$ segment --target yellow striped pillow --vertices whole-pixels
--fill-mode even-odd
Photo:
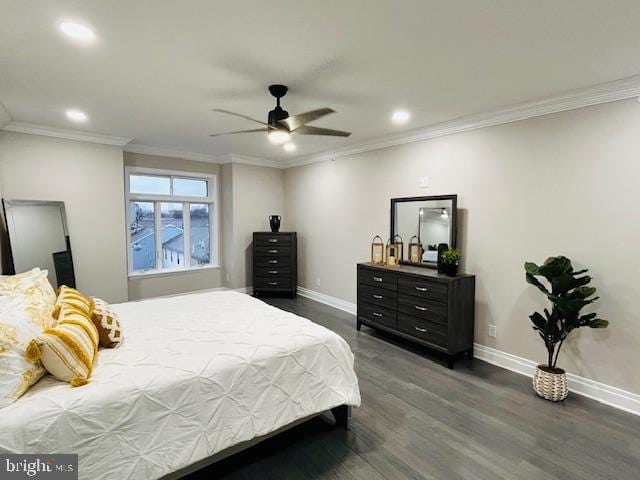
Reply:
[[[64,285],[59,288],[59,291],[55,305],[53,315],[55,318],[59,318],[59,313],[62,306],[66,305],[74,308],[84,313],[90,317],[92,308],[92,301],[77,290],[73,288]]]
[[[68,382],[73,386],[78,386],[86,384],[91,373],[94,359],[98,349],[98,332],[91,319],[81,312],[71,308],[62,308],[59,315],[57,327],[45,329],[43,333],[31,341],[27,348],[27,357],[32,361],[40,360],[46,370],[59,380]]]

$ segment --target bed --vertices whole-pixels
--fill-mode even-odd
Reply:
[[[270,306],[247,295],[231,291],[218,291],[185,295],[112,305],[123,326],[124,341],[120,348],[100,350],[90,384],[76,389],[47,375],[16,402],[0,411],[0,451],[20,453],[78,453],[80,479],[154,479],[186,472],[327,410],[333,410],[339,422],[345,424],[348,408],[360,405],[359,387],[353,368],[354,358],[346,342],[336,334],[306,319]]]

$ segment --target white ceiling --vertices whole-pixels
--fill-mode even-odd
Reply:
[[[235,154],[282,160],[332,149],[532,99],[541,98],[640,73],[640,2],[634,0],[601,1],[597,0],[447,0],[335,0],[255,1],[168,0],[50,1],[0,0],[0,100],[14,121],[135,138],[132,143],[188,152],[216,155]],[[354,132],[349,139],[305,136],[293,137],[298,149],[294,156],[269,143],[264,133],[209,139],[209,133],[256,127],[252,122],[211,112],[212,108],[225,108],[263,119],[275,102],[265,88],[272,83],[285,83],[291,88],[282,105],[292,114],[328,105],[338,112],[314,124]],[[68,18],[93,25],[99,39],[93,46],[77,46],[61,36],[57,25]],[[390,113],[399,106],[412,111],[412,121],[401,127],[390,124]],[[91,119],[80,127],[64,117],[65,108],[83,109]]]

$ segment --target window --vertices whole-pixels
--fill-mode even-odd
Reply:
[[[126,190],[127,213],[129,228],[128,236],[129,248],[129,275],[137,275],[161,273],[194,269],[216,265],[217,239],[215,212],[216,177],[203,175],[193,176],[183,173],[129,167],[126,171]]]

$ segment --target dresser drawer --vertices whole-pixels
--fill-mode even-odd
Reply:
[[[391,290],[397,290],[397,284],[398,278],[396,273],[378,269],[358,268],[358,284],[366,284]]]
[[[446,325],[447,323],[447,304],[418,297],[406,295],[402,293],[398,293],[398,310],[403,313],[441,324]]]
[[[446,327],[440,324],[399,313],[397,321],[398,326],[398,330],[402,332],[445,348],[447,347],[447,332]]]
[[[291,246],[291,235],[274,234],[272,235],[260,235],[255,237],[254,239],[256,246],[262,246],[267,247],[284,245],[283,246]]]
[[[360,284],[358,287],[358,299],[377,305],[393,309],[396,309],[397,296],[396,292],[364,284]]]
[[[291,257],[270,257],[257,257],[255,260],[255,265],[258,269],[262,267],[267,268],[284,268],[291,269]]]
[[[257,289],[265,288],[266,289],[287,289],[291,288],[291,283],[289,278],[257,278],[255,282],[254,288]]]
[[[256,276],[259,278],[289,278],[291,275],[291,269],[287,266],[283,267],[256,267]]]
[[[361,301],[358,305],[358,317],[366,321],[390,328],[397,329],[397,315],[395,310],[370,304]]]
[[[425,299],[438,301],[446,303],[448,299],[448,289],[447,285],[434,281],[412,277],[403,276],[398,279],[398,289],[401,293],[414,296]]]
[[[256,256],[258,257],[263,256],[267,257],[286,256],[291,256],[291,246],[281,246],[275,245],[273,246],[254,246]]]

